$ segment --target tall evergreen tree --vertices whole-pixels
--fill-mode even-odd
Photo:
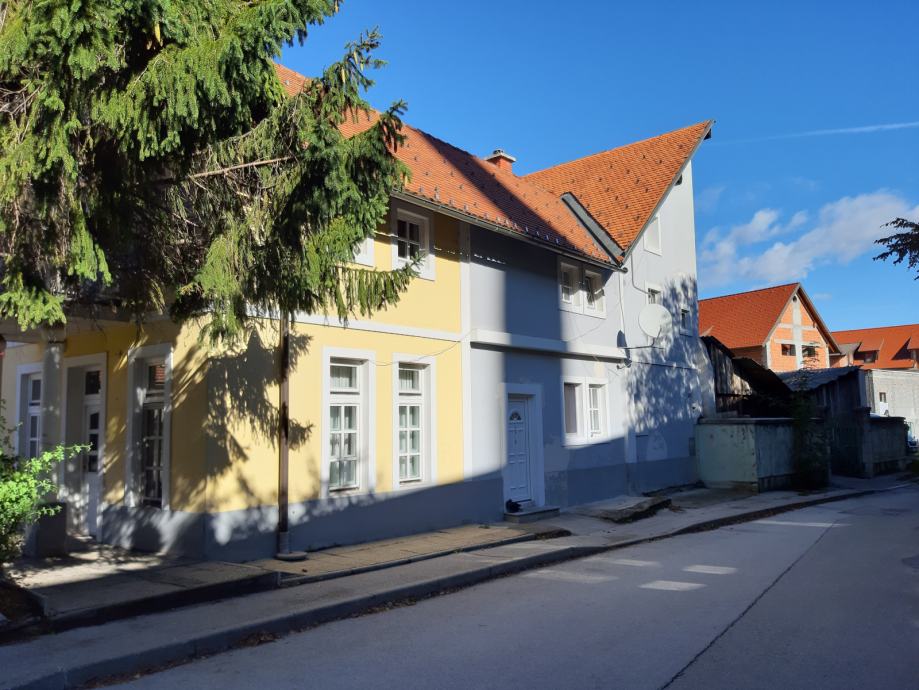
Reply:
[[[402,184],[406,171],[393,154],[401,143],[402,102],[372,116],[373,125],[348,139],[340,131],[348,118],[372,115],[361,93],[373,84],[365,70],[382,65],[372,54],[380,38],[372,31],[347,48],[346,56],[292,97],[286,95],[272,60],[286,42],[305,40],[307,29],[338,11],[338,0],[43,0],[0,0],[0,317],[14,317],[22,327],[65,323],[71,305],[114,301],[139,317],[168,308],[176,319],[203,315],[212,338],[239,336],[254,313],[280,317],[278,555],[289,554],[287,491],[288,316],[295,311],[335,311],[342,319],[356,312],[366,315],[397,300],[414,273],[415,265],[384,273],[350,266],[355,248],[385,220],[391,191]]]
[[[347,140],[339,130],[346,119],[370,109],[360,94],[373,84],[365,70],[382,64],[371,56],[379,37],[373,31],[348,48],[345,56],[293,97],[286,96],[272,60],[286,42],[305,40],[308,26],[319,24],[339,9],[336,0],[127,0],[117,3],[94,0],[7,0],[0,7],[0,314],[17,319],[22,327],[65,322],[69,305],[114,301],[138,315],[169,308],[177,319],[206,313],[213,336],[238,335],[250,313],[332,310],[344,317],[356,311],[366,313],[398,299],[413,271],[377,272],[348,267],[354,248],[384,220],[390,192],[402,182],[404,170],[392,153],[401,142],[401,102],[380,114],[371,128]]]

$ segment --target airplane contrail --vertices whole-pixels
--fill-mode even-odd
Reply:
[[[849,134],[862,134],[907,129],[919,128],[919,121],[880,124],[853,127],[815,130],[793,133],[782,134],[748,139],[717,142],[717,138],[714,143],[729,144],[754,143],[788,139]]]

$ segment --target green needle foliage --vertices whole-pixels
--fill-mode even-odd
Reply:
[[[917,272],[915,279],[919,281],[919,222],[911,221],[904,218],[897,218],[885,225],[901,231],[875,241],[878,244],[884,245],[887,249],[877,256],[874,260],[886,260],[891,259],[896,264],[906,261],[908,268]]]
[[[333,311],[340,317],[372,311],[397,300],[415,271],[413,266],[387,273],[349,266],[356,245],[373,233],[386,217],[390,193],[401,185],[406,171],[393,154],[401,143],[401,102],[382,113],[371,113],[361,94],[373,84],[365,72],[382,64],[371,55],[380,41],[374,30],[346,48],[346,55],[292,98],[285,93],[272,61],[285,43],[305,40],[308,26],[320,24],[339,9],[336,0],[126,0],[116,3],[93,0],[0,0],[0,317],[16,318],[22,328],[65,322],[71,307],[110,304],[129,310],[136,316],[169,310],[177,320],[206,314],[212,337],[238,336],[252,314]],[[359,117],[374,123],[348,139],[341,129]]]

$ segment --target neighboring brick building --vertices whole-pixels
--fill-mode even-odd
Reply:
[[[792,283],[768,288],[707,299],[699,301],[700,335],[713,335],[739,357],[747,357],[776,372],[793,371],[803,367],[826,368],[840,355],[839,348],[800,283]]]
[[[873,413],[886,416],[903,417],[906,421],[912,439],[919,437],[919,324],[906,325],[833,332],[834,339],[839,343],[842,354],[834,361],[834,366],[858,365],[868,371],[865,380],[865,398]]]
[[[919,324],[859,329],[833,332],[832,335],[841,348],[841,357],[833,364],[837,366],[858,365],[866,369],[919,369]]]

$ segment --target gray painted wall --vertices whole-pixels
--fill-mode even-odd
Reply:
[[[698,337],[695,246],[691,169],[686,168],[682,184],[671,190],[660,211],[662,241],[660,254],[648,251],[640,238],[626,261],[627,272],[604,271],[606,312],[602,317],[560,309],[558,254],[477,228],[472,228],[470,284],[472,342],[472,457],[467,460],[467,473],[472,476],[501,471],[505,461],[505,423],[503,412],[508,385],[538,391],[542,429],[542,459],[545,493],[534,500],[564,506],[695,481],[694,425],[704,406],[713,404],[708,363]],[[607,433],[602,439],[566,440],[563,411],[563,381],[570,376],[591,382],[605,381],[608,390]],[[650,283],[662,291],[664,305],[674,317],[674,330],[649,348],[650,341],[638,327],[638,315],[649,299],[646,290]],[[558,352],[537,351],[519,336],[556,342]],[[679,323],[680,308],[689,310],[690,325],[682,332]],[[476,334],[505,334],[504,345]],[[609,352],[616,347],[623,348],[618,359]]]

